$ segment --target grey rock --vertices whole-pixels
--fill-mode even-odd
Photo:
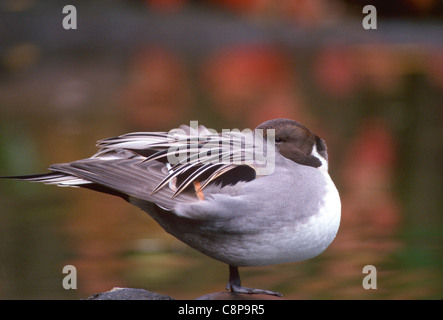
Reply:
[[[157,293],[148,291],[143,289],[127,288],[122,288],[116,287],[111,290],[106,292],[100,293],[95,294],[85,299],[88,300],[174,300],[174,298],[166,295],[162,295]]]

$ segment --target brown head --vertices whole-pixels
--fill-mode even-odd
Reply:
[[[266,130],[271,129],[275,129],[275,143],[277,149],[281,155],[299,164],[320,168],[324,168],[327,170],[328,155],[327,157],[327,149],[325,141],[310,131],[303,125],[293,120],[287,119],[272,119],[261,124],[255,129],[262,129],[263,131],[264,138],[266,138]]]

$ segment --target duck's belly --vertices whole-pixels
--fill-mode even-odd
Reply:
[[[182,235],[178,237],[187,244],[210,257],[234,266],[258,266],[300,261],[312,258],[322,253],[333,241],[337,233],[340,223],[341,207],[338,192],[333,184],[327,191],[325,205],[320,207],[318,213],[292,225],[286,225],[278,229],[274,229],[270,226],[256,233],[236,234],[219,234],[215,233],[208,235],[208,233]]]

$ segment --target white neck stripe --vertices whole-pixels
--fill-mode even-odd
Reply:
[[[314,144],[311,154],[311,155],[316,157],[316,158],[320,160],[321,164],[322,165],[319,167],[317,168],[323,170],[327,172],[328,170],[328,161],[322,156],[318,153],[316,145]]]

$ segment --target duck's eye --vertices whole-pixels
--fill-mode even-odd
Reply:
[[[278,137],[276,137],[275,140],[276,143],[279,143],[283,141],[282,138]]]

